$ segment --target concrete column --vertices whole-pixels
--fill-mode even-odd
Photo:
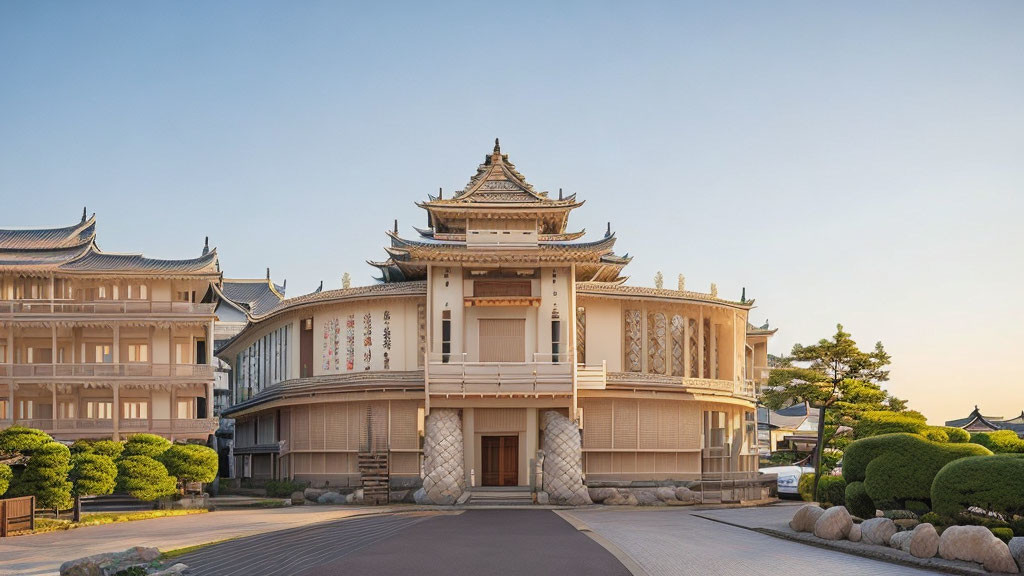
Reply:
[[[690,342],[690,336],[689,317],[684,317],[683,322],[683,375],[685,379],[691,377]]]
[[[535,484],[536,479],[534,472],[539,444],[539,433],[538,412],[538,408],[526,408],[526,427],[525,450],[526,469],[520,472],[520,485],[528,485],[538,491],[541,487]],[[522,482],[522,478],[524,473],[526,474],[526,482]]]
[[[697,326],[698,336],[697,340],[698,344],[698,378],[704,378],[705,369],[704,362],[704,357],[705,353],[704,346],[704,327],[703,306],[699,310],[698,322]]]
[[[121,410],[119,395],[119,384],[113,382],[112,386],[113,396],[112,417],[113,429],[113,440],[120,440],[119,429],[120,410]]]
[[[214,418],[214,400],[215,394],[213,381],[206,382],[207,413],[206,416],[208,418]]]
[[[215,327],[214,320],[211,320],[208,325],[206,339],[207,340],[206,347],[206,364],[211,366],[213,365],[214,331]]]
[[[474,414],[473,408],[464,408],[462,411],[462,421],[464,461],[464,470],[466,486],[471,488],[471,472],[475,471],[475,482],[478,487],[480,484],[482,471],[477,469],[476,456]]]

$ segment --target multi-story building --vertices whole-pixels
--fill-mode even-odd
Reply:
[[[553,197],[535,190],[496,145],[465,188],[450,197],[432,196],[418,205],[427,212],[427,226],[414,241],[400,236],[397,223],[389,233],[388,260],[370,263],[380,270],[382,283],[290,298],[259,314],[217,354],[233,366],[237,403],[226,412],[236,419],[235,450],[243,477],[300,479],[333,486],[362,484],[372,455],[386,454],[386,474],[391,486],[413,486],[420,482],[421,466],[434,470],[444,466],[449,480],[464,485],[535,486],[538,451],[545,438],[545,422],[559,415],[577,424],[583,441],[581,451],[569,457],[581,462],[587,483],[753,479],[757,473],[755,397],[758,377],[766,376],[768,329],[747,328],[752,301],[723,299],[713,284],[709,293],[686,290],[681,277],[678,289],[626,286],[621,272],[631,259],[612,252],[617,239],[610,228],[593,241],[568,228],[570,212],[584,204],[573,195]],[[376,482],[381,466],[369,466]]]
[[[95,214],[87,219],[84,210],[80,223],[61,228],[0,229],[0,428],[14,424],[41,429],[60,439],[119,437],[136,432],[150,432],[177,439],[205,439],[218,427],[212,413],[214,379],[212,368],[216,289],[221,276],[216,251],[205,246],[198,258],[163,261],[136,254],[104,252],[97,245]]]

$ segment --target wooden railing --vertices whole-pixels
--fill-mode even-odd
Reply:
[[[7,537],[11,531],[20,530],[34,530],[35,496],[26,496],[18,498],[0,499],[0,537]]]
[[[118,423],[119,430],[123,432],[193,432],[214,431],[219,425],[219,420],[215,418],[198,418],[194,419],[121,419]],[[34,418],[32,419],[17,419],[17,425],[42,430],[48,432],[66,432],[83,431],[109,433],[113,431],[113,419],[46,419]],[[5,428],[11,425],[11,420],[0,420],[0,429]]]
[[[88,378],[213,378],[213,365],[201,364],[104,363],[66,363],[64,364],[0,364],[0,377],[37,378],[69,378],[73,379]]]
[[[607,377],[606,361],[602,361],[601,365],[591,365],[577,364],[577,389],[606,389]]]
[[[81,301],[62,299],[21,299],[19,300],[0,300],[0,314],[12,315],[17,314],[184,314],[212,314],[216,305],[212,303],[202,303],[138,300]]]
[[[538,243],[538,235],[536,230],[498,230],[479,229],[467,231],[466,237],[467,247],[486,247],[490,248],[499,247],[515,248],[526,247],[536,247]]]
[[[528,393],[543,393],[572,394],[572,364],[568,360],[556,362],[542,361],[543,357],[552,360],[552,354],[537,354],[532,362],[471,362],[465,360],[466,354],[450,354],[446,363],[440,355],[430,356],[427,372],[429,394],[436,395],[458,394],[473,395],[494,395]],[[564,355],[555,358],[562,360]]]

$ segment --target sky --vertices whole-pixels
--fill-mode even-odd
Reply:
[[[268,266],[291,295],[339,287],[344,272],[363,285],[377,272],[364,261],[385,259],[386,232],[396,217],[407,238],[426,216],[414,203],[443,187],[446,195],[464,187],[495,139],[536,189],[578,194],[585,202],[569,223],[599,236],[609,221],[618,235],[617,252],[632,255],[629,284],[650,285],[659,270],[671,288],[682,272],[690,289],[707,291],[714,281],[725,298],[756,297],[751,319],[780,329],[769,347],[776,355],[832,335],[840,322],[865,349],[881,340],[894,359],[888,389],[935,422],[967,415],[977,403],[987,415],[1010,417],[1024,410],[1024,318],[1019,301],[1024,283],[1024,2],[651,2],[24,2],[0,0],[0,226],[49,226],[76,223],[84,206],[97,213],[101,248],[168,258],[198,257],[207,235],[228,277],[263,277]]]

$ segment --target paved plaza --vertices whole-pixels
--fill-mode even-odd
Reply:
[[[786,576],[805,573],[912,576],[930,572],[783,540],[746,529],[783,525],[795,509],[791,504],[757,508],[696,510],[692,509],[585,508],[568,511],[521,509],[446,511],[411,511],[355,517],[370,511],[333,507],[298,507],[294,509],[220,512],[192,517],[167,518],[9,539],[0,545],[0,574],[54,574],[62,561],[103,551],[121,550],[133,545],[154,545],[164,550],[234,538],[181,556],[196,576],[369,574],[480,575],[526,574],[626,576],[632,573],[652,576],[756,574]]]

